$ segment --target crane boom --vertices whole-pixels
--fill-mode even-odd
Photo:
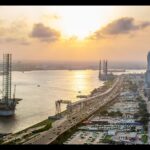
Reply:
[[[71,108],[69,107],[68,106],[72,105],[71,104],[71,101],[67,100],[58,100],[55,102],[56,110],[56,115],[60,115],[61,111],[61,104],[64,103],[62,104],[67,104],[67,109],[68,112],[68,108]]]

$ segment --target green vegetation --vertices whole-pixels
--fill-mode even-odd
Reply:
[[[109,114],[107,110],[107,109],[115,103],[118,99],[117,98],[115,99],[110,102],[106,104],[94,113],[93,115],[106,116],[110,115]],[[118,114],[118,115],[122,112],[117,112],[116,115]]]
[[[113,85],[114,81],[115,78],[112,79],[107,81],[105,81],[104,85],[100,88],[96,88],[91,92],[91,96],[96,93],[99,92],[103,92],[107,90],[108,89]]]
[[[110,88],[113,84],[114,83],[114,79],[110,80],[109,80],[105,82],[104,86],[106,89]]]
[[[25,139],[32,136],[33,135],[37,133],[45,131],[51,128],[52,124],[52,121],[47,119],[48,120],[45,120],[35,125],[24,130],[14,134],[13,133],[14,137],[20,134],[25,133],[26,133],[28,129],[34,128],[42,126],[45,126],[41,128],[33,131],[29,133],[22,136],[22,138],[16,138],[15,140],[11,140],[11,141],[4,143],[7,144],[14,144],[12,145],[16,144],[21,143],[22,139]],[[0,143],[1,143],[5,142],[3,141],[1,142]]]
[[[109,116],[113,117],[120,116],[120,118],[123,114],[119,111],[115,111],[117,112],[113,111],[109,112],[106,110],[104,110],[98,113],[103,116]]]
[[[128,81],[128,89],[132,91],[133,92],[137,92],[138,86],[134,83],[132,81]]]
[[[16,145],[17,143],[18,142],[22,140],[19,138],[16,139],[5,143],[4,145]]]
[[[13,134],[13,136],[16,136],[25,132],[26,133],[29,129],[36,128],[42,126],[46,126],[43,128],[39,129],[39,131],[37,130],[33,131],[33,133],[30,133],[23,136],[23,138],[26,138],[30,136],[34,133],[42,132],[43,131],[48,130],[51,126],[51,125],[54,120],[47,119],[43,121],[38,123],[23,130]]]
[[[123,115],[120,111],[116,111],[116,112],[113,111],[109,113],[108,112],[108,116],[114,117],[119,116],[121,117]]]
[[[147,106],[145,101],[143,99],[139,99],[139,109],[138,113],[140,117],[141,115],[140,122],[143,123],[143,127],[146,132],[148,129],[148,128],[149,114],[147,110]]]
[[[148,139],[148,137],[145,133],[143,136],[142,134],[142,141],[143,143],[147,143]]]
[[[75,126],[65,132],[61,135],[52,143],[50,144],[62,144],[66,141],[77,131],[78,131],[79,126],[81,126],[81,124],[79,124]]]
[[[100,112],[100,116],[101,114],[103,116],[108,115],[108,111],[106,110],[104,110]]]
[[[48,130],[52,127],[52,121],[51,120],[47,120],[46,123],[46,125],[42,128],[32,131],[32,133],[37,133],[42,132]]]
[[[33,135],[34,134],[45,131],[51,128],[52,122],[51,120],[45,120],[33,126],[28,128],[28,129],[37,127],[45,125],[44,127],[33,131],[31,133],[25,134],[21,139],[19,138],[16,139],[8,142],[4,144],[12,144],[13,145],[18,143],[22,141],[21,140],[22,138],[25,139]],[[14,136],[20,134],[24,132],[26,132],[27,129],[24,130],[19,132],[15,134],[14,135]]]
[[[2,144],[4,142],[3,139],[0,139],[0,144]]]
[[[138,101],[142,102],[142,98],[143,97],[139,96],[135,99]]]
[[[36,124],[25,129],[14,134],[13,133],[14,137],[16,135],[22,134],[23,132],[27,132],[28,129],[30,129],[42,126],[46,124],[48,120],[48,119],[45,120]]]
[[[33,133],[31,133],[24,135],[23,138],[27,138],[33,135]]]
[[[136,131],[136,127],[134,126],[131,127],[131,132],[135,132]]]
[[[112,143],[112,136],[111,135],[107,135],[102,139],[102,143]]]

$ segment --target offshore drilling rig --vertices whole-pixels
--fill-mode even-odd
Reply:
[[[11,90],[12,82],[12,74],[11,76],[12,70],[12,55],[10,54],[3,54],[3,77],[2,86],[2,90],[0,91],[2,95],[2,98],[0,100],[0,116],[10,116],[14,114],[15,112],[16,104],[18,104],[18,101],[22,100],[19,98],[15,98],[16,85],[14,86],[14,90],[13,97],[11,97],[11,95],[12,91],[11,93],[12,88]]]

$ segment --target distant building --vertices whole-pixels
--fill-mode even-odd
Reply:
[[[117,135],[113,137],[113,140],[116,141],[121,142],[121,141],[125,142],[129,142],[136,141],[138,138],[138,136],[136,132],[122,133],[124,132],[119,132],[116,134]]]
[[[150,52],[149,50],[147,57],[147,69],[145,75],[145,94],[150,100]]]
[[[99,78],[100,80],[105,81],[113,79],[114,77],[112,73],[108,73],[108,64],[107,60],[104,60],[103,63],[103,73],[101,70],[102,66],[101,68],[102,63],[101,65],[101,61],[100,59],[99,66]]]

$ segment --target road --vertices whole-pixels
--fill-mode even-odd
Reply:
[[[53,126],[52,128],[36,137],[24,143],[25,144],[49,144],[53,142],[55,140],[63,133],[71,128],[81,122],[87,118],[103,106],[105,105],[116,98],[119,95],[121,87],[122,87],[123,79],[123,78],[121,75],[116,82],[114,84],[110,90],[109,88],[109,92],[107,92],[105,96],[104,94],[101,100],[99,96],[94,96],[94,101],[92,97],[91,98],[92,101],[91,101],[90,105],[87,106],[87,105],[83,107],[80,111],[70,115],[68,118],[58,125],[57,126]]]

